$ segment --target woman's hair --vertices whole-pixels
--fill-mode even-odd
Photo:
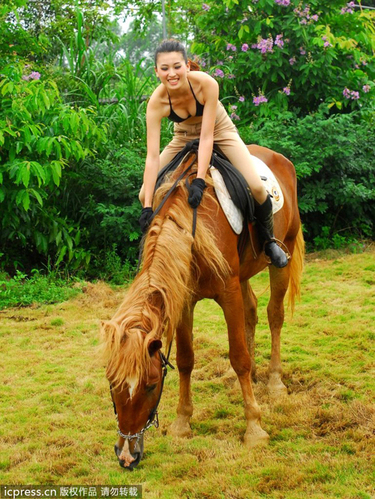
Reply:
[[[166,53],[177,52],[182,54],[185,63],[190,63],[190,71],[199,71],[200,67],[198,63],[189,59],[188,59],[186,50],[184,45],[180,42],[176,40],[172,39],[168,39],[163,41],[156,49],[154,58],[155,62],[155,66],[157,66],[157,61],[159,53]]]

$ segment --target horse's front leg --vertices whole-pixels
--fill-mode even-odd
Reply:
[[[191,394],[191,375],[194,365],[193,336],[192,335],[194,303],[190,307],[186,307],[182,315],[181,322],[176,331],[176,340],[177,354],[176,359],[179,372],[179,378],[180,382],[179,389],[179,401],[177,409],[177,417],[170,427],[169,431],[172,435],[180,437],[189,437],[192,433],[190,425],[190,420],[193,413],[193,408]]]
[[[241,288],[243,300],[244,307],[245,321],[245,334],[246,338],[247,346],[251,359],[251,370],[252,380],[256,382],[256,374],[255,351],[255,331],[256,325],[258,321],[257,312],[257,299],[250,285],[249,281],[243,281],[241,284]]]
[[[243,301],[239,279],[235,277],[230,281],[225,288],[225,292],[217,300],[224,312],[225,317],[228,329],[229,345],[229,355],[231,364],[237,375],[240,383],[243,395],[245,407],[245,415],[247,422],[247,426],[244,438],[245,445],[251,448],[255,446],[267,443],[269,438],[268,434],[261,428],[261,412],[254,395],[251,380],[251,358],[247,346],[245,336],[245,321]]]
[[[270,266],[269,270],[270,276],[271,294],[269,303],[267,309],[269,326],[271,331],[272,344],[271,353],[271,357],[269,367],[269,376],[268,389],[271,397],[277,398],[287,393],[287,389],[282,380],[282,371],[280,351],[280,341],[281,331],[284,321],[284,299],[288,288],[289,280],[289,264],[287,267],[280,269]]]

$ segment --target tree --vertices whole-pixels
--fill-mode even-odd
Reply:
[[[315,110],[323,103],[337,110],[352,110],[364,103],[370,104],[374,94],[375,66],[374,62],[375,32],[373,25],[375,11],[362,9],[360,4],[355,7],[353,1],[345,5],[341,0],[324,1],[312,0],[308,3],[302,3],[298,0],[226,0],[222,2],[204,4],[196,20],[200,31],[191,50],[198,53],[216,78],[221,82],[222,94],[238,107],[232,115],[236,119],[246,115],[247,121],[259,116],[271,117],[288,110],[303,116]]]

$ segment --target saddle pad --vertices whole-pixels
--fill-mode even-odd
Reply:
[[[210,171],[214,184],[215,192],[219,202],[226,216],[229,223],[236,234],[242,233],[244,216],[239,209],[233,202],[230,196],[222,176],[220,172],[215,167],[211,166]],[[273,213],[278,212],[282,207],[284,203],[284,198],[278,182],[273,173],[263,161],[256,157],[252,156],[259,174],[264,183],[266,190],[271,196],[273,207]]]

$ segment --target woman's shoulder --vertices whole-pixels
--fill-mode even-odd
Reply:
[[[161,119],[162,117],[166,116],[168,101],[167,93],[165,89],[164,85],[160,84],[153,92],[148,102],[147,107],[147,114],[152,115]]]
[[[203,92],[207,91],[209,92],[214,89],[218,88],[218,84],[217,82],[213,77],[206,73],[201,71],[190,71],[189,74],[189,81],[194,85],[199,87]]]

